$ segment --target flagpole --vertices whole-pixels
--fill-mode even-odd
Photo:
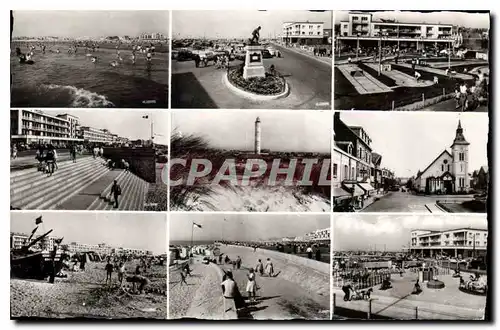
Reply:
[[[192,228],[191,243],[191,247],[189,253],[189,258],[191,258],[191,252],[193,248],[193,243],[194,227],[194,222],[192,222]]]

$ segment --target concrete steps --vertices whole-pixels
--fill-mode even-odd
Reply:
[[[11,206],[23,209],[55,209],[59,205],[65,202],[80,191],[94,182],[110,170],[105,167],[102,159],[85,158],[75,163],[68,161],[62,162],[58,164],[59,168],[52,176],[39,172],[36,168],[13,172],[10,180],[11,186]]]
[[[122,172],[116,179],[122,190],[122,195],[118,197],[119,207],[115,209],[113,206],[114,204],[114,199],[110,195],[112,183],[108,185],[87,209],[88,210],[98,210],[111,211],[116,210],[139,211],[144,210],[144,204],[147,191],[148,191],[149,185],[146,181],[142,179],[130,172]]]

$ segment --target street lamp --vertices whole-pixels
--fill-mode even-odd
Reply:
[[[379,59],[378,72],[378,76],[382,75],[381,74],[381,70],[382,52],[382,37],[385,35],[381,32],[379,32]]]
[[[357,36],[357,41],[356,56],[356,61],[358,61],[359,57],[359,40],[360,34],[358,31]]]

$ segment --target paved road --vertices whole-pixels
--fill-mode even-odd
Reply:
[[[421,110],[424,111],[459,111],[459,109],[456,109],[456,101],[453,97],[453,99],[447,100],[427,107]],[[481,106],[476,109],[472,112],[488,112],[488,106]]]
[[[428,204],[434,204],[437,200],[452,199],[462,199],[466,200],[471,198],[459,195],[447,197],[445,196],[432,196],[414,195],[410,193],[400,192],[393,192],[385,196],[362,210],[362,212],[417,212],[428,213],[429,211],[425,205]]]
[[[247,319],[292,319],[296,318],[309,319],[330,319],[329,300],[329,296],[321,296],[313,292],[306,290],[295,283],[286,280],[279,276],[273,278],[257,276],[256,282],[259,289],[257,292],[257,302],[241,312],[238,318]],[[239,289],[244,297],[248,296],[245,291],[247,282],[248,267],[253,267],[256,262],[254,253],[250,249],[246,251],[232,247],[222,247],[221,252],[228,254],[232,260],[238,255],[242,258],[243,264],[242,269],[238,270],[232,270]],[[223,269],[231,269],[227,264]],[[329,282],[324,284],[329,287]],[[281,269],[274,269],[278,272]]]
[[[235,94],[228,89],[221,80],[226,70],[218,70],[211,64],[207,67],[199,68],[195,67],[194,61],[178,62],[172,61],[172,108],[222,108],[241,109],[256,108],[267,109],[271,108],[278,109],[330,109],[332,93],[332,66],[327,63],[297,52],[276,46],[284,54],[282,58],[263,59],[266,68],[274,64],[278,72],[284,76],[290,87],[290,94],[285,98],[269,101],[252,101]],[[230,62],[231,66],[239,65],[241,61],[237,60]]]

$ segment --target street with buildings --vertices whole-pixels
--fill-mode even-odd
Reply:
[[[488,240],[487,220],[486,215],[393,215],[389,216],[373,214],[342,214],[335,218],[333,228],[333,291],[334,299],[333,314],[348,317],[376,319],[433,320],[484,320],[487,301],[488,285],[487,262]]]
[[[169,220],[170,243],[169,272],[170,318],[194,317],[201,319],[270,319],[275,320],[298,319],[330,319],[329,296],[329,264],[331,232],[329,215],[269,215],[265,217],[248,215],[213,215],[198,216],[177,214]],[[224,291],[223,296],[228,298],[221,298],[220,286],[221,280],[226,286],[228,281],[236,284],[235,290]]]
[[[392,110],[476,111],[486,112],[488,104],[489,64],[488,60],[489,38],[489,13],[443,12],[439,13],[393,12],[388,11],[376,12],[341,12],[336,12],[335,41],[335,108],[339,110],[357,109]]]
[[[166,229],[166,216],[161,214],[117,214],[113,216],[91,213],[74,213],[68,214],[50,212],[11,214],[10,286],[11,317],[16,319],[28,317],[47,318],[77,318],[109,319],[138,318],[167,319],[167,303],[166,280],[167,276]]]
[[[488,176],[487,159],[486,155],[488,118],[484,115],[459,115],[443,113],[429,117],[421,115],[370,113],[361,114],[336,112],[334,116],[334,145],[333,169],[334,209],[340,212],[362,211],[367,212],[396,212],[453,213],[486,212]],[[381,159],[386,160],[392,169],[397,167],[397,171],[381,168]],[[427,129],[431,129],[424,135],[415,140],[412,132],[422,132]],[[373,152],[374,144],[384,151]],[[421,163],[424,158],[429,160],[429,164]],[[385,125],[392,127],[392,132],[387,130]],[[446,129],[439,123],[447,122]],[[436,144],[437,141],[448,144],[442,145]],[[413,153],[412,150],[419,150],[420,154]],[[439,121],[431,124],[432,119]],[[453,122],[457,123],[453,130]],[[431,130],[435,126],[438,130]]]
[[[220,108],[243,109],[253,108],[274,109],[331,109],[331,95],[332,59],[331,55],[332,31],[332,11],[316,12],[301,12],[273,11],[266,13],[246,11],[226,12],[192,12],[174,11],[173,16],[172,108]],[[258,47],[261,74],[260,78],[267,79],[271,76],[278,77],[284,81],[283,93],[278,97],[256,85],[254,89],[243,88],[243,92],[238,92],[238,88],[231,79],[233,70],[249,65],[246,54],[251,51],[249,47]],[[225,20],[217,20],[216,17],[239,17],[241,22],[234,26]],[[252,31],[260,25],[257,45],[251,45]],[[187,27],[184,23],[186,19],[196,20],[196,24]],[[254,83],[264,86],[264,81]],[[247,83],[257,76],[248,78]]]

